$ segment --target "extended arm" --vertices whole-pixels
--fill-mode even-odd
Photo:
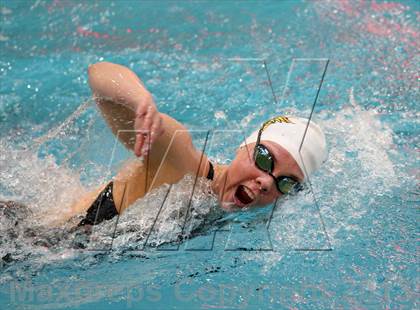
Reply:
[[[101,62],[89,66],[88,72],[89,78],[89,82],[94,97],[115,134],[119,136],[127,147],[132,148],[137,156],[140,156],[148,153],[148,145],[154,143],[157,137],[162,134],[162,120],[151,95],[137,75],[129,69],[120,65],[107,62]],[[128,133],[126,131],[136,129],[136,133]],[[118,130],[126,130],[120,137]],[[116,103],[123,106],[124,108],[115,105]]]
[[[90,87],[103,116],[110,126],[115,135],[121,140],[126,147],[133,150],[137,156],[144,155],[144,165],[137,162],[131,163],[120,171],[114,179],[113,194],[117,211],[121,212],[139,198],[144,196],[149,189],[155,188],[165,183],[173,184],[178,181],[187,173],[197,173],[201,176],[206,175],[208,170],[207,158],[193,146],[191,137],[187,129],[180,123],[168,115],[158,112],[152,97],[135,73],[123,66],[106,62],[102,62],[89,66],[88,70]],[[104,185],[85,196],[73,205],[71,215],[77,214],[87,210],[104,187]],[[152,133],[145,138],[141,133],[134,132],[148,130]],[[143,147],[149,144],[154,144],[150,151]]]

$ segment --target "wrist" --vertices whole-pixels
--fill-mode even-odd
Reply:
[[[151,106],[155,108],[156,108],[153,98],[152,94],[150,92],[146,91],[133,97],[130,103],[131,108],[136,112],[136,115],[139,110],[143,111],[142,113],[147,110]]]

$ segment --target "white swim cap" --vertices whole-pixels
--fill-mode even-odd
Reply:
[[[262,133],[260,140],[268,140],[276,143],[288,151],[297,163],[304,174],[305,180],[325,162],[328,156],[325,136],[321,128],[312,121],[310,121],[302,146],[301,150],[299,155],[299,149],[304,136],[306,127],[308,123],[308,119],[290,116],[279,116],[265,123],[265,128]],[[251,134],[241,146],[241,147],[257,141],[259,129]]]

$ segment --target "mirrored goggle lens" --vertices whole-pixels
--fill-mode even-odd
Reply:
[[[269,152],[264,146],[260,145],[256,146],[255,163],[259,169],[260,169],[267,172],[271,172],[272,167],[273,163],[273,160],[270,153]]]
[[[287,194],[298,189],[299,187],[299,183],[289,178],[283,178],[277,181],[277,186],[280,191],[284,194]]]

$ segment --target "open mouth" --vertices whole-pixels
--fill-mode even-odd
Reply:
[[[239,206],[244,206],[249,204],[253,202],[255,198],[255,197],[252,191],[247,187],[243,185],[239,185],[236,190],[235,193],[234,197],[237,203],[238,202],[239,202]]]

